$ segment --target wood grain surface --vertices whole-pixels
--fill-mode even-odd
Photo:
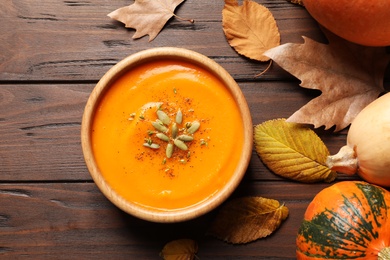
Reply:
[[[103,196],[93,182],[85,165],[80,142],[80,126],[85,104],[94,86],[109,68],[130,54],[153,47],[168,46],[182,47],[196,51],[213,59],[225,68],[239,84],[248,102],[254,125],[271,119],[287,117],[320,93],[299,87],[299,81],[275,64],[262,77],[254,77],[269,65],[253,61],[239,55],[229,46],[223,33],[221,19],[224,0],[187,0],[176,9],[176,15],[196,20],[194,24],[172,18],[153,42],[148,42],[148,36],[133,41],[134,30],[124,28],[123,24],[110,19],[107,14],[120,7],[128,5],[134,1],[80,0],[44,0],[40,1],[24,0],[3,0],[0,6],[0,232],[0,259],[159,259],[159,253],[166,242],[180,238],[193,238],[199,243],[199,259],[295,259],[295,236],[306,208],[314,195],[329,184],[303,184],[287,180],[275,175],[266,168],[254,152],[245,178],[232,197],[247,196],[260,196],[276,199],[285,204],[290,210],[290,216],[275,233],[268,237],[245,245],[231,245],[205,234],[218,209],[200,218],[178,224],[163,224],[151,223],[134,218],[120,211]],[[302,43],[305,36],[321,42],[326,40],[317,24],[301,6],[294,5],[285,0],[255,0],[267,7],[274,15],[280,30],[282,43]],[[346,141],[347,130],[336,133],[317,128],[318,133],[328,147],[331,153],[335,153]],[[389,89],[390,69],[385,75],[385,87]],[[338,181],[358,178],[340,175]]]

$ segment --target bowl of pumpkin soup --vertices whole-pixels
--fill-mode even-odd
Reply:
[[[100,80],[91,93],[84,110],[81,129],[81,143],[86,164],[93,180],[104,195],[116,206],[127,213],[144,220],[155,222],[180,222],[198,217],[214,209],[227,199],[240,183],[247,169],[252,152],[253,134],[253,127],[248,105],[238,85],[227,71],[214,61],[199,53],[185,49],[170,47],[162,47],[142,51],[129,56],[112,67]]]

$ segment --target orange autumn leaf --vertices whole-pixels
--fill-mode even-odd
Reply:
[[[336,132],[347,127],[362,109],[378,97],[380,93],[384,91],[383,82],[385,70],[390,60],[390,55],[386,54],[386,48],[366,47],[348,42],[333,34],[324,30],[330,44],[323,44],[304,37],[304,44],[287,43],[266,51],[265,55],[271,58],[284,69],[302,81],[300,85],[304,88],[321,90],[322,94],[312,100],[289,117],[286,121],[304,124],[310,124],[316,127],[325,126],[326,130],[334,126]]]
[[[271,58],[263,55],[265,51],[279,45],[280,43],[280,34],[275,20],[271,12],[265,7],[253,1],[248,0],[244,0],[243,5],[239,6],[236,0],[225,0],[225,5],[222,12],[223,18],[222,22],[225,35],[230,45],[240,54],[252,59],[260,61],[267,61]]]
[[[179,240],[174,240],[167,243],[164,247],[160,253],[160,256],[165,260],[190,260],[194,259],[198,250],[198,247],[197,242],[191,239],[177,239]]]
[[[248,243],[264,237],[268,236],[274,232],[288,216],[289,212],[288,208],[285,206],[280,204],[277,200],[260,197],[242,197],[229,201],[221,207],[208,232],[208,234],[216,237],[229,243],[238,244]]]
[[[108,14],[109,17],[124,23],[126,28],[131,28],[136,29],[136,31],[132,38],[135,39],[140,38],[146,35],[149,35],[149,42],[153,40],[158,34],[162,29],[166,23],[171,17],[175,15],[174,12],[175,8],[185,0],[135,0],[134,4],[124,7],[120,8]]]

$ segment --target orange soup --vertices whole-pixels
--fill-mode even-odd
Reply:
[[[240,159],[244,138],[243,123],[238,106],[227,88],[214,76],[198,66],[175,60],[149,62],[132,69],[113,83],[99,103],[92,124],[92,139],[93,153],[99,169],[107,182],[122,197],[144,207],[165,211],[185,208],[201,202],[217,193],[232,176]]]

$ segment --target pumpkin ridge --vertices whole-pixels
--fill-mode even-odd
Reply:
[[[361,246],[365,248],[367,247],[367,243],[371,241],[372,238],[368,235],[363,232],[359,231],[361,230],[352,225],[352,223],[348,221],[339,214],[335,213],[332,211],[327,209],[325,212],[328,212],[332,217],[333,215],[333,219],[329,219],[329,225],[331,226],[336,226],[334,227],[338,229],[333,229],[333,231],[337,231],[341,234],[340,237],[341,239],[345,239],[345,234],[349,234],[348,238],[357,245]],[[354,231],[359,235],[363,237],[357,240],[356,239],[356,238],[360,238],[351,232],[341,232],[347,229],[343,227],[345,226],[351,228],[348,230],[352,230]],[[338,217],[339,223],[345,224],[342,226],[338,224],[334,225],[333,225],[334,219]]]
[[[365,250],[367,246],[367,241],[363,240],[356,240],[357,236],[348,232],[348,237],[339,229],[339,225],[334,225],[334,220],[337,218],[348,226],[354,229],[354,227],[338,214],[333,213],[331,210],[327,210],[315,216],[312,220],[303,222],[298,232],[306,241],[306,243],[313,244],[313,247],[319,247],[319,252],[328,252],[323,255],[317,255],[317,257],[326,255],[327,257],[331,257],[335,259],[352,259],[366,256],[365,254]],[[355,257],[351,257],[347,252],[355,252]],[[311,253],[301,251],[303,254],[313,256]],[[351,241],[355,246],[351,248],[352,244],[345,241]],[[327,248],[331,248],[333,250],[324,250]],[[345,251],[344,255],[341,251]],[[330,255],[333,251],[334,255]]]
[[[356,183],[356,186],[361,190],[365,197],[369,205],[372,212],[374,213],[373,216],[378,227],[381,227],[381,225],[377,218],[378,216],[382,216],[382,212],[381,209],[384,209],[385,214],[386,213],[388,208],[385,201],[384,194],[383,190],[380,189],[375,186],[362,184],[360,183]],[[385,216],[386,220],[387,218],[387,213]]]
[[[378,237],[378,233],[377,232],[373,232],[373,226],[370,222],[366,221],[360,210],[356,208],[349,198],[343,195],[345,207],[342,208],[347,208],[351,209],[352,213],[351,216],[355,216],[358,218],[359,222],[359,227],[364,229],[361,229],[357,230],[359,234],[366,237],[369,242],[372,238],[376,238]],[[352,198],[354,198],[359,202],[360,208],[364,209],[362,202],[356,194],[354,193]],[[362,232],[358,230],[366,231],[367,232]],[[366,215],[370,215],[372,214],[368,214]],[[349,211],[344,210],[347,212]]]

